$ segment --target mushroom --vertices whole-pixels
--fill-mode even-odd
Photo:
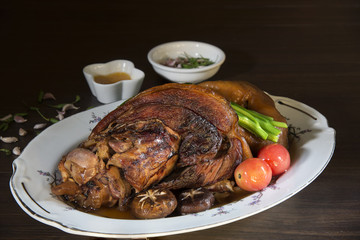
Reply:
[[[69,172],[71,177],[80,185],[85,184],[99,172],[99,170],[102,166],[97,157],[94,153],[87,149],[81,148],[76,148],[67,154],[64,164],[65,169]]]
[[[145,219],[163,218],[171,214],[175,210],[177,205],[177,201],[175,195],[169,190],[150,189],[144,192],[140,192],[132,201],[130,206],[131,212],[135,217]]]
[[[178,208],[180,213],[183,214],[195,213],[199,212],[204,211],[212,207],[215,201],[215,197],[214,196],[209,190],[203,188],[199,188],[197,189],[193,189],[187,190],[183,192],[179,195],[180,199],[179,202],[179,206]]]
[[[61,183],[62,184],[52,186],[51,189],[52,193],[58,196],[63,195],[75,195],[81,193],[81,190],[78,184],[77,184],[73,181],[68,181]]]

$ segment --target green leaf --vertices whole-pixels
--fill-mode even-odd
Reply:
[[[14,114],[14,116],[27,116],[29,114],[27,113],[18,113]]]
[[[48,106],[53,108],[60,109],[61,109],[67,104],[69,103],[60,103],[62,104],[52,105],[48,104]],[[80,101],[80,99],[81,99],[79,95],[76,95],[75,100],[71,103],[74,104]]]
[[[72,103],[74,104],[80,101],[80,96],[78,95],[76,95],[75,101]]]
[[[43,101],[44,93],[45,92],[41,90],[38,95],[38,97],[37,101],[40,103]]]
[[[56,123],[60,121],[59,120],[55,118],[51,118],[48,120],[52,123]]]
[[[9,123],[7,122],[2,122],[0,125],[0,130],[4,131],[5,132],[9,127]]]
[[[49,121],[49,119],[47,118],[41,113],[39,108],[37,107],[35,107],[31,106],[30,109],[37,112],[45,121]]]
[[[0,147],[0,151],[5,152],[5,154],[8,155],[6,156],[11,155],[11,151],[9,149],[1,148]]]
[[[54,108],[58,109],[62,109],[65,104],[66,106],[66,103],[61,103],[63,104],[52,105],[48,104],[48,106]]]

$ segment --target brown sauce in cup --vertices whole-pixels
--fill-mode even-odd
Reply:
[[[127,73],[123,72],[117,72],[106,75],[100,75],[94,76],[94,80],[96,83],[103,84],[111,84],[115,83],[119,81],[126,80],[131,80],[131,76]]]

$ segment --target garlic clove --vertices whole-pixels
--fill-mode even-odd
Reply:
[[[25,129],[21,128],[19,130],[19,136],[23,136],[27,135],[27,131]]]
[[[77,107],[73,104],[65,104],[62,109],[63,112],[66,112],[67,110],[74,109],[79,109],[79,107]]]
[[[46,127],[47,124],[45,123],[38,123],[40,124],[35,124],[33,128],[36,129],[41,129],[45,127]]]
[[[5,143],[13,143],[18,141],[18,138],[16,137],[4,137],[0,136],[0,140],[4,142]]]
[[[14,121],[17,123],[23,123],[27,121],[28,120],[23,117],[18,115],[15,115],[14,117]]]
[[[43,98],[44,100],[51,99],[56,100],[55,96],[51,93],[49,92],[48,92],[44,94]]]
[[[17,146],[13,148],[12,153],[15,155],[20,155],[21,153],[20,147]]]
[[[58,115],[55,117],[58,118],[59,120],[63,120],[64,118],[65,111],[59,111],[57,110]]]
[[[12,116],[12,114],[9,114],[5,116],[1,118],[0,117],[0,121],[5,121],[9,120]]]

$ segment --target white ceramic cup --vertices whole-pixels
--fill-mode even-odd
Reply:
[[[115,60],[107,63],[103,63],[93,64],[84,67],[83,72],[88,84],[92,94],[97,98],[99,102],[104,103],[109,103],[117,101],[123,99],[127,99],[132,97],[137,94],[140,90],[143,81],[145,76],[144,72],[140,70],[135,68],[134,64],[130,61],[126,60]],[[131,80],[125,80],[119,81],[115,83],[109,84],[101,84],[94,81],[94,77],[98,75],[107,75],[116,72],[124,72],[130,75]]]

